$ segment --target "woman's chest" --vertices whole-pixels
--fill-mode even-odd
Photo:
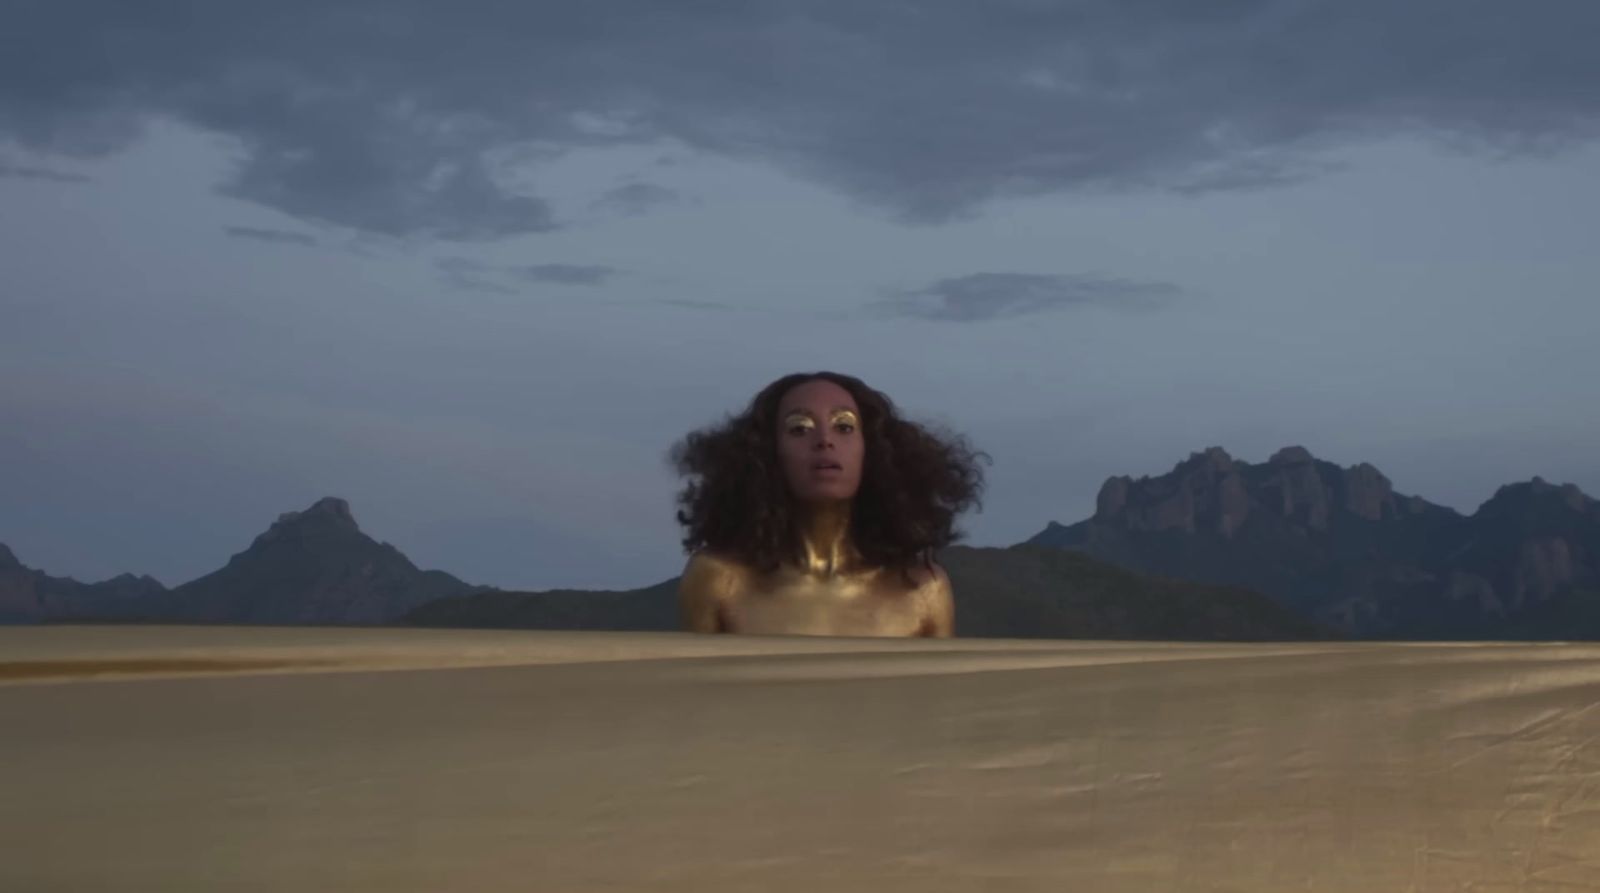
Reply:
[[[924,619],[913,592],[903,587],[884,586],[882,579],[866,580],[839,579],[830,581],[776,581],[752,587],[727,606],[727,621],[734,632],[752,634],[783,634],[849,636],[914,636],[919,634]]]

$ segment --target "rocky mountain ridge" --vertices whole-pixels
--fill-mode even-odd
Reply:
[[[95,585],[64,581],[23,567],[6,547],[0,546],[0,604],[5,622],[71,621],[76,620],[280,624],[386,624],[427,601],[493,588],[469,585],[442,571],[419,569],[393,545],[377,542],[360,530],[346,500],[326,496],[304,510],[283,513],[245,549],[216,571],[171,589],[148,577],[120,576]],[[7,572],[3,563],[8,557],[15,568]]]
[[[1395,491],[1388,477],[1366,462],[1343,469],[1296,446],[1279,450],[1261,465],[1239,461],[1217,446],[1195,453],[1159,477],[1111,477],[1100,489],[1094,516],[1071,526],[1053,522],[1027,542],[1078,551],[1142,572],[1258,589],[1307,616],[1357,635],[1477,635],[1551,600],[1571,597],[1600,583],[1600,504],[1572,485],[1554,485],[1539,478],[1503,486],[1471,516]]]
[[[1110,478],[1100,489],[1094,516],[1071,526],[1051,522],[1040,534],[1011,549],[951,548],[941,555],[957,586],[962,634],[1008,636],[1098,634],[1136,637],[1161,628],[1175,635],[1308,635],[1331,628],[1357,638],[1600,638],[1600,504],[1574,486],[1539,479],[1504,485],[1471,516],[1395,490],[1388,478],[1367,462],[1344,468],[1288,446],[1258,465],[1238,460],[1217,446],[1192,454],[1164,475]],[[513,592],[469,584],[441,571],[418,569],[399,549],[363,534],[344,499],[325,497],[303,511],[284,513],[219,570],[174,588],[129,573],[91,585],[28,568],[0,544],[0,623],[82,621],[323,624],[507,625],[559,629],[676,629],[675,578],[638,590]],[[1231,620],[1196,621],[1209,612],[1205,599],[1237,606]],[[1140,610],[1085,600],[1092,592],[1114,592]]]

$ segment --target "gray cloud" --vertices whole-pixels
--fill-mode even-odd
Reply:
[[[546,264],[505,267],[505,271],[518,279],[529,282],[574,285],[597,285],[602,284],[617,273],[614,267],[601,265]]]
[[[57,171],[52,169],[27,166],[15,166],[0,162],[0,178],[26,179],[62,183],[81,183],[90,182],[92,178],[81,174]]]
[[[290,231],[267,228],[240,226],[226,226],[222,228],[228,236],[279,244],[287,244],[307,246],[316,246],[319,242],[313,237],[306,234]]]
[[[468,258],[453,257],[437,260],[436,265],[446,281],[458,288],[504,294],[515,294],[521,291],[506,282],[593,286],[602,284],[619,272],[616,268],[604,265],[548,264],[524,265],[502,265],[490,264]]]
[[[1268,186],[1316,175],[1324,155],[1345,143],[1393,135],[1438,136],[1456,147],[1498,153],[1560,149],[1600,132],[1599,3],[1573,0],[1509,6],[1502,0],[1093,0],[1058,4],[1005,0],[974,4],[863,4],[853,0],[810,3],[668,4],[639,0],[564,5],[362,0],[292,0],[270,5],[25,1],[11,6],[0,42],[0,134],[34,150],[93,158],[129,144],[147,117],[164,114],[234,138],[242,158],[222,191],[299,217],[390,235],[466,241],[548,230],[559,225],[544,199],[511,191],[502,164],[589,146],[654,143],[769,162],[912,221],[940,221],[971,213],[992,197],[1109,189],[1213,190]]]
[[[506,295],[519,294],[518,290],[497,282],[494,278],[499,272],[498,268],[475,260],[457,257],[437,260],[435,264],[445,282],[457,289]]]
[[[655,184],[644,182],[634,182],[617,187],[609,191],[593,203],[593,207],[632,216],[644,214],[659,206],[674,203],[682,199],[677,191]]]
[[[923,288],[899,291],[872,305],[871,309],[880,315],[912,317],[931,320],[969,322],[1013,317],[1083,306],[1103,306],[1121,309],[1155,309],[1167,305],[1182,292],[1176,285],[1079,275],[1053,275],[985,272],[939,280]]]
[[[688,299],[664,299],[659,303],[697,310],[727,310],[734,309],[731,305],[720,302],[707,301]]]

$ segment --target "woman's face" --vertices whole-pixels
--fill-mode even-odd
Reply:
[[[797,385],[785,394],[779,404],[777,437],[779,458],[792,495],[801,502],[818,503],[853,499],[860,485],[865,451],[858,408],[849,391],[830,381],[818,379]]]

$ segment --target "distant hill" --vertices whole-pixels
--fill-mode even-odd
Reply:
[[[327,496],[303,511],[284,513],[245,550],[232,556],[221,569],[169,590],[150,578],[122,577],[92,585],[56,580],[36,571],[0,569],[0,601],[6,622],[70,621],[253,624],[388,624],[417,606],[441,598],[492,589],[468,584],[442,571],[420,570],[391,544],[378,542],[361,532],[345,500]],[[5,549],[0,561],[16,559]]]
[[[950,576],[957,602],[956,634],[977,637],[1260,641],[1334,638],[1336,633],[1298,617],[1266,597],[1240,588],[1203,585],[1146,577],[1076,553],[1035,546],[1018,546],[1007,549],[952,547],[938,557]],[[679,630],[676,578],[644,589],[615,592],[562,591],[523,593],[501,591],[451,598],[425,605],[403,618],[406,623],[424,626],[560,629]]]
[[[956,589],[959,636],[1282,640],[1336,636],[1411,639],[1600,639],[1600,504],[1571,485],[1554,486],[1540,478],[1504,486],[1471,516],[1394,491],[1388,479],[1370,464],[1341,468],[1298,447],[1283,448],[1263,464],[1242,463],[1215,447],[1193,454],[1164,476],[1111,478],[1101,487],[1094,516],[1071,526],[1052,522],[1029,542],[1008,548],[951,547],[939,555]],[[0,544],[0,623],[69,621],[297,624],[405,624],[560,629],[677,630],[676,578],[638,590],[519,592],[471,585],[439,570],[420,570],[398,550],[361,532],[345,500],[326,497],[303,511],[286,513],[219,570],[174,588],[130,573],[90,585],[26,567]]]
[[[1600,505],[1572,485],[1557,486],[1540,479],[1504,486],[1471,517],[1393,490],[1388,478],[1365,462],[1347,469],[1316,458],[1301,446],[1281,449],[1264,464],[1241,462],[1216,447],[1192,455],[1166,475],[1139,478],[1113,477],[1102,486],[1093,518],[1068,526],[1052,522],[1029,543],[1077,551],[1135,570],[1191,580],[1243,586],[1266,593],[1298,613],[1357,636],[1407,638],[1501,637],[1514,628],[1531,637],[1600,637],[1600,624],[1576,628],[1553,617],[1586,617],[1587,592],[1600,585]]]
[[[421,571],[394,546],[376,541],[360,531],[345,500],[327,496],[303,511],[283,514],[244,551],[233,556],[223,568],[178,587],[157,599],[152,611],[158,617],[197,622],[289,624],[304,623],[388,623],[427,601],[480,590],[442,571]]]
[[[302,511],[285,513],[221,569],[169,590],[153,579],[124,576],[91,585],[53,578],[21,566],[8,550],[0,551],[0,604],[5,622],[138,622],[256,624],[405,624],[573,630],[679,630],[676,578],[639,590],[516,592],[468,584],[440,571],[421,571],[394,547],[363,534],[344,500],[328,496]],[[952,577],[958,602],[958,633],[971,636],[1214,639],[1298,639],[1328,634],[1258,594],[1235,587],[1197,585],[1136,574],[1083,556],[1048,548],[1020,546],[1009,549],[951,548],[939,556]]]
[[[68,619],[118,612],[128,605],[139,604],[167,589],[154,578],[125,573],[101,582],[83,583],[69,577],[55,577],[23,565],[8,547],[0,543],[0,623],[11,624],[36,622],[47,618]]]
[[[560,590],[525,592],[501,590],[445,598],[422,605],[400,618],[403,624],[432,627],[467,627],[560,630],[665,631],[680,629],[676,590],[678,577],[649,587],[632,590]]]
[[[1339,638],[1337,631],[1301,617],[1264,595],[1241,587],[1201,584],[1132,572],[1080,553],[1025,544],[1004,548],[951,547],[940,553],[939,560],[949,574],[957,602],[957,630],[960,635],[981,637],[1261,641]]]
[[[1511,621],[1494,630],[1495,637],[1513,640],[1600,640],[1600,588],[1583,588],[1573,587],[1516,615]]]

